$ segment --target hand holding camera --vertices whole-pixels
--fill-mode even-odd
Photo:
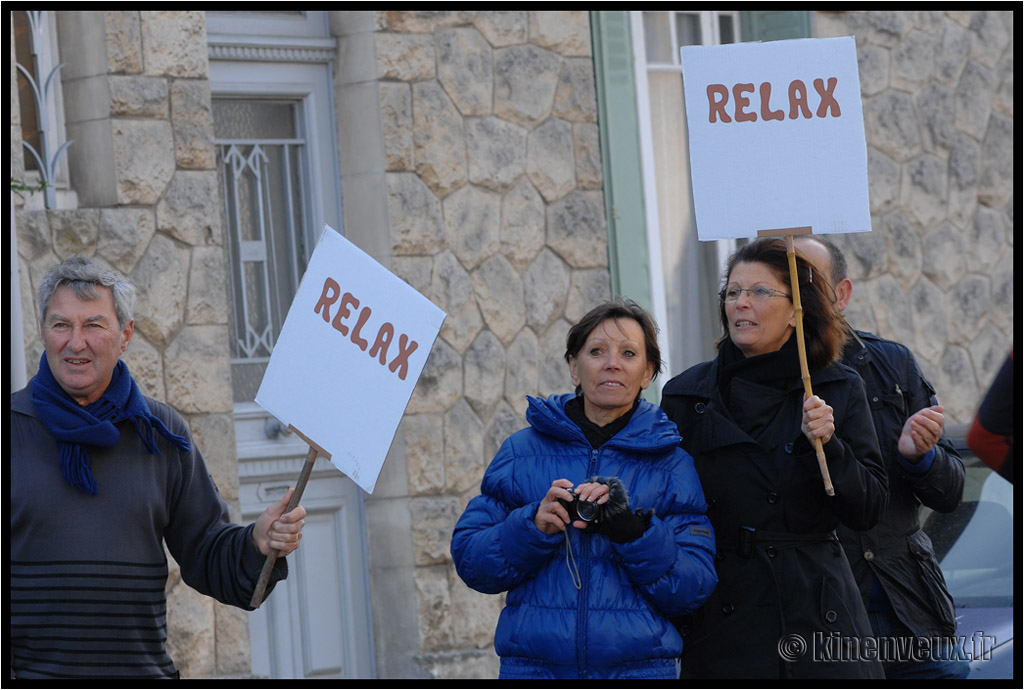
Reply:
[[[587,500],[583,498],[575,491],[571,491],[572,499],[568,500],[560,498],[558,500],[561,505],[565,508],[569,516],[570,523],[577,521],[587,522],[587,523],[600,521],[604,518],[605,512],[605,506],[593,500]]]
[[[567,479],[561,478],[553,481],[546,495],[542,500],[534,517],[534,522],[537,528],[549,535],[565,530],[570,524],[578,528],[585,528],[590,520],[597,519],[603,515],[604,505],[609,500],[610,490],[606,483],[593,481],[581,484],[574,489],[574,483]],[[583,515],[581,519],[580,510]]]
[[[541,523],[546,523],[555,529],[563,530],[565,518],[551,517],[557,514],[550,500],[554,499],[563,508],[569,523],[591,533],[604,534],[613,542],[620,544],[631,542],[646,531],[653,511],[630,511],[629,494],[623,482],[616,477],[593,477],[590,481],[573,489],[571,482],[565,479],[555,479],[535,520],[539,528],[544,529]],[[549,516],[546,520],[541,512]],[[566,493],[569,498],[563,498]]]
[[[617,477],[595,477],[590,481],[605,484],[608,488],[608,499],[604,504],[596,506],[594,519],[589,521],[585,531],[592,533],[603,534],[615,543],[624,543],[632,541],[641,536],[648,528],[653,511],[630,510],[628,493],[622,482]]]
[[[547,493],[541,502],[534,517],[535,526],[544,533],[550,535],[565,531],[566,525],[570,521],[561,501],[573,497],[573,483],[567,479],[561,478],[553,481]]]

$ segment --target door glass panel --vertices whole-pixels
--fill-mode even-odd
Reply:
[[[232,100],[217,98],[214,102],[214,131],[216,139],[238,139],[242,138],[263,139],[282,139],[294,137],[295,131],[295,102]]]
[[[254,399],[304,268],[307,255],[305,224],[305,141],[297,135],[296,102],[225,99],[215,99],[213,103],[215,135],[223,197],[224,221],[232,270],[231,291],[232,303],[231,320],[232,373],[235,402],[250,402]]]

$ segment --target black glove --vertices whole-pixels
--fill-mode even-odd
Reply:
[[[650,519],[653,514],[653,510],[642,510],[630,511],[626,510],[613,515],[601,521],[589,524],[586,531],[606,535],[614,543],[625,543],[633,541],[641,536],[646,531],[650,524]]]

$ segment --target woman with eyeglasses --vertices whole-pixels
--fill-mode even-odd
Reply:
[[[796,259],[808,363],[814,395],[805,400],[796,337],[796,320],[786,242],[775,237],[747,243],[729,258],[719,301],[723,332],[715,359],[692,367],[666,383],[661,406],[678,426],[684,448],[694,457],[716,538],[719,585],[702,607],[678,623],[684,638],[682,678],[883,678],[877,649],[855,580],[834,530],[840,522],[858,531],[870,528],[881,519],[887,498],[887,483],[863,386],[857,374],[837,362],[846,334],[828,281],[798,254]],[[835,495],[827,495],[814,447],[815,438],[821,440]]]

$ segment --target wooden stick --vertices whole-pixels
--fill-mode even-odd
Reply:
[[[318,455],[318,449],[311,444],[296,486],[285,513],[291,512],[298,505]],[[257,609],[261,605],[270,576],[280,552],[272,548],[267,556],[250,603],[252,609]]]
[[[808,398],[813,395],[808,367],[803,327],[803,311],[800,296],[795,251],[794,239],[793,235],[787,235],[787,253],[790,271],[791,289],[795,312],[796,332],[801,373],[805,394]],[[821,439],[815,437],[814,446],[825,489],[827,495],[834,496],[834,489],[831,482]]]

